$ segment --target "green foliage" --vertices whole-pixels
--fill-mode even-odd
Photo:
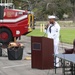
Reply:
[[[70,0],[70,1],[73,5],[75,2],[75,0]]]
[[[74,8],[75,2],[75,0],[13,0],[14,4],[15,4],[16,8],[23,7],[20,9],[24,9],[24,10],[29,8],[30,7],[35,14],[36,18],[39,20],[46,20],[47,19],[47,15],[52,15],[53,14],[57,15],[59,19],[63,19],[63,15],[64,13],[70,16],[68,17],[71,18],[72,18],[72,14],[74,17],[75,11],[75,6]]]

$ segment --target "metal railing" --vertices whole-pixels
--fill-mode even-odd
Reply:
[[[14,0],[1,0],[0,2],[0,6],[4,6],[6,8],[14,8],[13,1]]]

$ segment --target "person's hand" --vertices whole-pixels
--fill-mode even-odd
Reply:
[[[47,29],[48,28],[50,24],[48,23],[45,27],[46,31]]]

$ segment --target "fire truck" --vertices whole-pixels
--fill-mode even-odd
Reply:
[[[21,35],[25,35],[30,32],[34,29],[34,16],[33,12],[25,10],[11,9],[6,7],[5,9],[4,7],[4,11],[2,13],[4,12],[3,17],[3,19],[0,19],[0,42],[4,44],[6,44],[12,41],[14,41],[14,37],[15,38],[21,37]],[[3,5],[0,6],[1,8]]]

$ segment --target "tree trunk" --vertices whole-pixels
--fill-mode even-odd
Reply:
[[[72,7],[73,13],[73,21],[75,24],[75,1],[73,4],[73,9]]]

